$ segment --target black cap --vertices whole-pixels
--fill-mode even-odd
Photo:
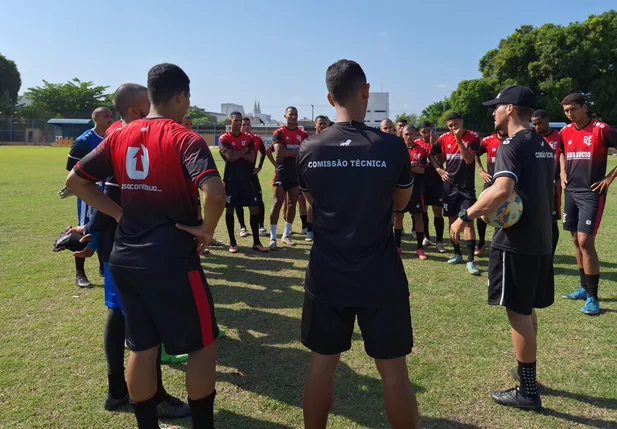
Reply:
[[[419,128],[423,128],[432,127],[432,126],[431,122],[427,121],[424,121],[420,126]]]
[[[536,97],[532,90],[526,87],[517,85],[507,87],[500,92],[495,99],[481,103],[485,106],[494,106],[504,104],[510,104],[523,107],[534,108],[536,107]]]

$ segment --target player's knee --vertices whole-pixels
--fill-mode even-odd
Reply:
[[[594,251],[595,249],[595,241],[593,237],[594,236],[585,235],[582,237],[577,237],[577,241],[578,245],[583,252],[590,253]]]
[[[580,247],[580,246],[577,234],[575,233],[573,233],[572,236],[572,240],[575,247]]]

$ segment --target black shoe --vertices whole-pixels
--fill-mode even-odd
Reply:
[[[176,419],[187,417],[191,415],[191,410],[189,405],[181,400],[170,395],[166,394],[162,402],[157,405],[157,414],[159,418]]]
[[[109,392],[107,396],[104,407],[106,411],[114,411],[128,404],[129,400],[129,396],[128,393],[124,396],[120,398],[116,399],[113,398]]]
[[[520,376],[518,373],[518,372],[517,368],[511,368],[510,370],[510,374],[512,378],[516,381],[520,383]]]
[[[77,274],[76,272],[76,285],[81,288],[90,288],[94,285],[88,280],[87,276],[83,273],[78,272]]]
[[[518,387],[512,389],[503,391],[494,391],[490,393],[490,397],[499,404],[518,408],[538,410],[542,407],[542,402],[540,396],[530,397],[525,396],[520,393]]]

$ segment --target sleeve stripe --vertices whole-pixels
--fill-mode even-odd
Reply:
[[[212,173],[217,173],[218,175],[218,170],[216,169],[209,169],[199,174],[195,180],[195,183],[197,186],[199,182],[203,177]]]
[[[308,189],[303,188],[300,186],[299,185],[299,189],[304,192],[308,192]]]
[[[98,179],[84,171],[80,165],[80,163],[76,163],[75,167],[78,171],[80,173],[87,178],[92,181],[97,182],[100,180]]]
[[[508,176],[512,177],[515,181],[516,184],[518,182],[518,178],[516,174],[510,171],[506,171],[508,170],[504,171],[496,172],[493,176],[493,178],[496,178],[500,176]]]
[[[414,182],[412,181],[410,183],[403,185],[399,184],[395,185],[398,186],[396,187],[402,189],[406,189],[412,186]]]
[[[81,158],[77,158],[79,157],[71,156],[69,153],[68,157],[72,159],[79,160],[83,159]]]

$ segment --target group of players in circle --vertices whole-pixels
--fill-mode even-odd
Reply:
[[[304,393],[304,416],[306,428],[325,428],[334,397],[334,374],[341,353],[349,349],[356,317],[362,332],[366,351],[374,360],[383,380],[386,414],[393,427],[419,427],[418,410],[405,359],[413,347],[408,281],[399,256],[403,212],[413,213],[419,258],[426,259],[423,247],[431,243],[424,204],[434,206],[437,250],[443,254],[443,216],[450,218],[450,238],[456,254],[448,263],[461,263],[460,234],[464,233],[470,274],[479,274],[473,259],[483,251],[486,228],[480,230],[480,241],[476,247],[474,221],[500,205],[515,188],[525,202],[524,215],[511,231],[499,230],[491,247],[489,267],[489,304],[506,306],[519,367],[511,374],[521,385],[511,390],[491,392],[492,399],[503,405],[536,409],[541,406],[536,379],[537,309],[552,305],[554,292],[552,258],[557,241],[561,188],[565,188],[564,228],[572,233],[581,282],[577,290],[565,298],[586,300],[582,313],[598,314],[599,265],[594,240],[599,226],[608,187],[617,176],[617,168],[606,174],[608,148],[617,146],[615,134],[607,124],[589,119],[584,97],[574,93],[563,100],[565,115],[573,122],[558,133],[551,130],[546,112],[533,110],[535,95],[525,87],[509,87],[486,105],[494,108],[496,134],[481,140],[478,134],[465,128],[460,114],[447,117],[449,132],[437,138],[430,124],[421,124],[419,140],[414,127],[401,122],[397,138],[392,122],[383,120],[382,133],[363,124],[370,88],[359,64],[343,59],[327,68],[328,101],[337,109],[337,123],[326,130],[326,118],[317,117],[317,134],[302,144],[307,135],[297,125],[297,111],[293,106],[285,110],[286,125],[275,131],[272,148],[265,148],[240,114],[231,113],[231,130],[218,140],[226,168],[222,182],[208,146],[199,135],[180,125],[190,103],[189,79],[179,67],[168,63],[155,66],[148,73],[148,87],[125,83],[114,94],[114,105],[123,120],[112,126],[106,111],[94,111],[95,128],[82,136],[70,151],[65,193],[79,196],[78,206],[93,218],[73,230],[87,238],[99,233],[97,248],[105,276],[105,301],[110,310],[106,330],[106,353],[114,354],[114,366],[108,354],[109,390],[105,408],[114,409],[131,400],[140,429],[158,428],[158,416],[191,414],[195,428],[213,428],[216,368],[216,339],[220,336],[212,298],[198,255],[212,241],[217,222],[225,209],[231,252],[238,252],[233,230],[236,208],[249,206],[254,251],[277,250],[277,225],[280,209],[285,205],[285,224],[281,242],[292,246],[291,229],[301,189],[309,206],[315,208],[315,231],[313,235],[310,209],[306,211],[306,239],[315,240],[307,270],[301,332],[302,343],[312,351]],[[168,395],[162,386],[160,369],[161,343],[172,354],[188,353],[187,380],[188,405]],[[258,238],[265,233],[263,203],[260,199],[257,176],[269,152],[275,165],[274,202],[270,217],[270,244],[266,249]],[[476,203],[474,180],[476,163],[487,189]],[[123,360],[124,338],[131,352],[125,382]],[[352,198],[343,192],[362,183]],[[487,152],[487,171],[477,157]],[[74,256],[81,258],[94,252],[86,249]],[[198,188],[203,193],[202,207],[198,209]],[[529,238],[517,231],[533,232]],[[528,129],[530,120],[538,133]],[[262,157],[255,168],[257,151]]]

